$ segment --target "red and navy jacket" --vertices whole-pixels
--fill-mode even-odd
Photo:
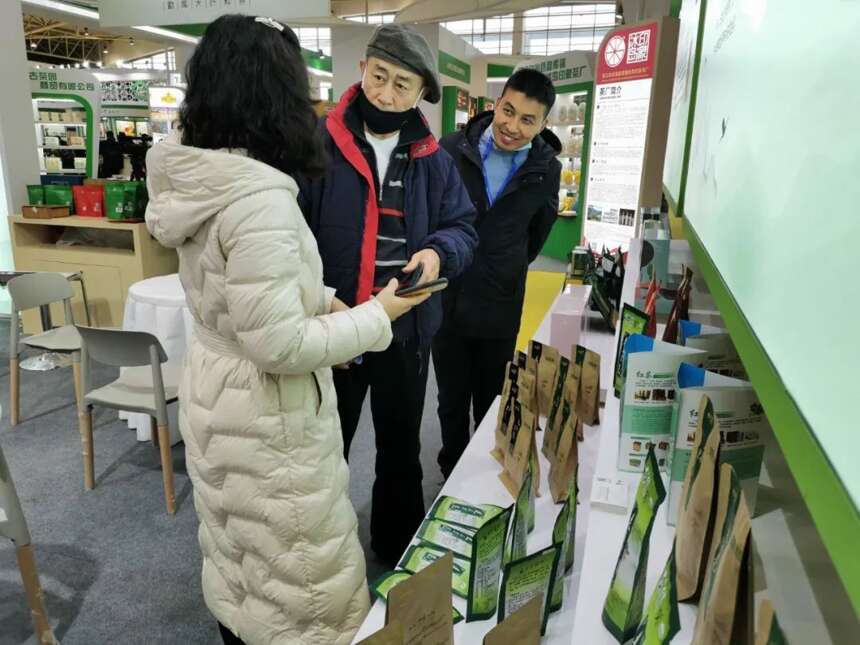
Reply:
[[[423,119],[413,119],[401,130],[399,143],[394,154],[409,153],[406,163],[389,169],[388,178],[396,171],[403,189],[393,210],[388,202],[380,203],[372,148],[365,138],[364,126],[353,103],[359,90],[358,83],[344,93],[338,105],[321,123],[321,134],[328,157],[326,173],[320,178],[295,177],[300,187],[299,204],[316,239],[323,264],[325,285],[336,289],[336,296],[350,306],[364,302],[372,296],[377,275],[376,258],[381,217],[403,215],[405,225],[407,258],[419,250],[430,248],[437,252],[441,260],[440,277],[457,278],[471,264],[478,241],[474,226],[476,211],[450,155],[439,146]],[[442,316],[441,297],[435,294],[394,325],[395,341],[417,336],[422,344],[428,343],[441,325]]]

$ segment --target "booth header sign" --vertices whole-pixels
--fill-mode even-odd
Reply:
[[[470,83],[471,77],[471,68],[469,64],[445,52],[440,50],[438,54],[438,68],[440,73],[452,78],[459,80],[466,83]]]
[[[584,57],[569,53],[563,56],[522,64],[518,68],[534,69],[547,75],[556,86],[592,81],[591,70]]]
[[[329,17],[330,13],[330,0],[302,0],[302,2],[286,2],[282,0],[99,0],[100,22],[101,26],[172,25],[187,23],[208,23],[225,14],[240,14],[269,16],[281,20],[301,18]]]

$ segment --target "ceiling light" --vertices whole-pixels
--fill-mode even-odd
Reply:
[[[64,2],[53,0],[22,0],[22,4],[36,6],[57,11],[63,13],[91,19],[97,21],[99,18],[99,14],[97,11]]]
[[[35,40],[31,40],[30,43],[30,48],[33,49],[37,49],[38,45],[36,41]]]
[[[104,43],[102,51],[104,54],[108,54],[109,52],[108,46],[107,43]]]
[[[129,37],[129,44],[130,46],[134,46],[135,44],[134,38],[133,37]]]
[[[89,36],[89,31],[88,27],[85,26],[83,32],[84,36]]]
[[[195,45],[199,43],[199,38],[178,32],[151,26],[133,26],[132,28],[162,37]]]
[[[98,68],[102,68],[103,66],[103,65],[102,61],[98,61],[96,64]]]
[[[80,68],[82,63],[79,62],[75,63],[75,65],[76,68]]]

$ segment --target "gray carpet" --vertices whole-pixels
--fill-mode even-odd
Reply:
[[[202,600],[199,577],[201,562],[196,536],[197,522],[186,473],[182,443],[173,449],[178,508],[174,519],[165,513],[158,451],[148,443],[140,443],[113,411],[96,411],[94,435],[97,487],[89,493],[83,492],[82,466],[70,368],[44,373],[22,372],[21,423],[13,429],[8,422],[8,359],[6,345],[0,340],[0,395],[3,405],[0,440],[27,516],[50,617],[56,634],[65,645],[166,644],[220,644],[215,625]],[[368,555],[368,576],[371,580],[385,569],[369,551],[370,496],[375,449],[367,404],[352,448],[350,493],[360,521],[360,538]],[[11,543],[0,540],[0,645],[35,643]],[[431,371],[422,429],[425,499],[432,501],[442,484],[435,458],[440,442],[436,413],[436,385]],[[96,371],[95,384],[105,383],[116,375],[107,368]],[[8,322],[0,322],[0,339],[8,338]]]

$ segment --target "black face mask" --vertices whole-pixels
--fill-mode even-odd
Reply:
[[[375,106],[367,97],[361,88],[358,97],[358,109],[362,119],[367,129],[373,133],[378,134],[388,134],[401,129],[406,123],[416,109],[415,107],[401,112],[394,112],[384,111]]]

